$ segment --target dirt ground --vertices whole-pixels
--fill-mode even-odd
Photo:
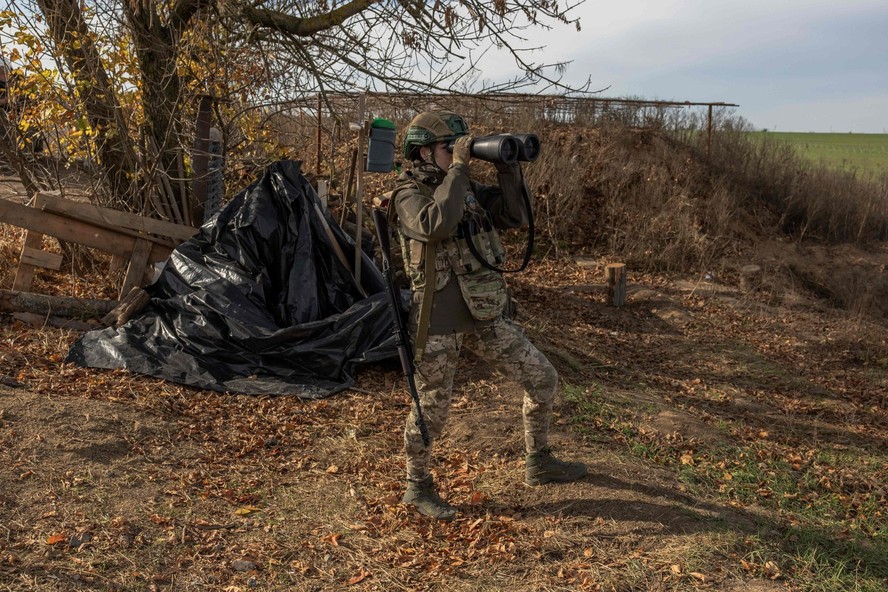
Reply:
[[[437,523],[400,504],[404,472],[401,433],[409,402],[398,368],[363,367],[355,388],[322,401],[228,395],[193,389],[126,372],[83,369],[61,362],[78,332],[28,326],[0,316],[0,590],[514,590],[712,590],[764,592],[813,589],[817,573],[788,562],[803,555],[791,528],[803,513],[786,513],[763,491],[770,466],[765,466],[756,499],[719,491],[741,486],[729,451],[755,450],[762,464],[814,450],[873,453],[866,472],[841,467],[828,476],[885,509],[885,448],[888,437],[888,332],[883,318],[842,310],[818,297],[799,276],[781,276],[763,253],[767,289],[744,293],[730,273],[722,271],[692,278],[631,274],[627,306],[604,306],[603,261],[590,254],[558,262],[540,262],[512,282],[522,326],[559,369],[564,385],[556,405],[551,441],[560,456],[589,463],[590,475],[578,483],[531,488],[524,485],[519,389],[474,357],[461,360],[450,423],[434,454],[435,473],[443,494],[461,510],[455,523]],[[836,255],[823,249],[788,245],[779,257],[796,257],[799,264]],[[888,252],[884,248],[855,252],[866,269],[884,270]],[[717,470],[721,485],[702,488],[689,471]],[[878,533],[858,549],[885,549]],[[821,536],[806,548],[816,556],[827,537]],[[810,530],[831,531],[813,521]]]
[[[464,360],[450,425],[436,453],[436,472],[444,494],[462,510],[455,524],[436,524],[399,504],[403,471],[400,432],[408,404],[396,370],[369,367],[360,373],[358,388],[319,402],[223,395],[198,391],[127,373],[78,369],[58,362],[75,333],[42,330],[46,357],[34,357],[19,345],[36,331],[3,320],[2,369],[7,385],[0,390],[0,454],[3,489],[0,495],[0,583],[10,590],[144,589],[193,590],[330,590],[348,586],[360,590],[475,590],[664,589],[793,590],[792,581],[748,576],[739,567],[745,538],[759,537],[770,513],[753,505],[742,507],[689,492],[676,471],[632,453],[613,429],[589,430],[575,424],[571,407],[559,400],[552,441],[563,456],[588,461],[591,476],[576,484],[530,488],[523,485],[519,392],[477,360]],[[598,389],[594,400],[632,410],[635,429],[684,442],[689,449],[715,447],[731,437],[719,423],[744,417],[746,427],[785,441],[813,438],[884,447],[885,414],[880,407],[869,430],[853,432],[844,419],[861,408],[805,378],[807,371],[767,353],[768,347],[784,341],[809,364],[830,363],[823,336],[851,338],[866,323],[808,304],[773,306],[718,284],[647,279],[633,285],[628,307],[606,308],[594,283],[568,282],[554,270],[538,271],[548,282],[517,286],[523,323],[560,368],[569,386]],[[767,372],[826,398],[822,409],[813,414],[786,411],[735,373],[742,362],[769,365]],[[719,404],[693,399],[693,386],[715,383],[719,374],[737,386],[735,394]],[[763,341],[742,343],[728,327],[744,322],[765,333]],[[877,390],[868,394],[885,403],[884,357]],[[845,360],[848,383],[856,373],[854,360]],[[865,327],[882,335],[880,355],[885,355],[884,329]]]

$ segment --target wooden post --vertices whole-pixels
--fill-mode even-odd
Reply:
[[[208,95],[201,95],[199,102],[198,111],[195,126],[195,134],[192,157],[192,175],[193,219],[196,226],[200,226],[204,221],[208,191],[208,180],[212,97]]]
[[[355,204],[356,212],[355,257],[354,274],[357,285],[361,285],[362,228],[363,192],[363,172],[365,164],[364,157],[366,126],[365,116],[366,94],[362,94],[359,100],[359,116],[360,128],[358,140],[358,158],[356,174],[356,189]]]
[[[757,265],[751,264],[743,266],[740,270],[740,279],[741,289],[745,292],[752,292],[757,290],[762,286],[763,274],[762,269]]]
[[[13,290],[21,292],[29,292],[32,284],[36,266],[34,261],[26,257],[26,253],[33,250],[41,249],[43,242],[43,234],[32,230],[27,230],[19,263],[14,280],[13,286]]]
[[[347,215],[349,198],[350,199],[354,183],[355,171],[357,160],[358,148],[353,146],[351,153],[351,157],[345,189],[343,196],[340,215],[340,226],[344,226]]]
[[[127,271],[125,275],[122,287],[120,291],[120,298],[123,299],[134,288],[142,285],[146,272],[152,248],[152,243],[144,239],[136,239]]]
[[[138,287],[134,287],[130,292],[123,297],[116,306],[101,319],[102,325],[117,328],[124,324],[134,316],[143,310],[150,301],[150,296],[146,291]]]
[[[607,289],[606,304],[612,306],[623,306],[626,302],[626,275],[625,264],[619,263],[607,264],[605,269],[606,273]]]
[[[44,235],[38,231],[32,230],[27,230],[19,263],[14,280],[13,289],[20,292],[26,292],[30,291],[34,276],[36,264],[25,256],[27,251],[32,250],[42,250]],[[40,194],[35,195],[35,207],[40,208],[45,204]]]

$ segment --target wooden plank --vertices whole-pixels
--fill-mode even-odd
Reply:
[[[0,198],[0,221],[55,237],[59,239],[77,243],[127,258],[131,257],[137,239],[96,225],[23,205]],[[154,243],[148,258],[149,263],[165,260],[172,251],[171,247]]]
[[[112,229],[123,228],[147,234],[153,234],[176,239],[183,241],[192,237],[198,230],[194,227],[182,225],[91,204],[71,201],[52,194],[41,193],[39,197],[43,199],[43,209],[75,218],[82,221],[92,222],[103,227]]]
[[[152,245],[148,240],[140,239],[136,241],[119,296],[119,300],[123,300],[133,288],[140,287],[144,279],[145,274],[149,261]]]
[[[119,272],[124,269],[128,262],[127,258],[117,255],[113,255],[110,262],[109,269],[109,273],[114,274]]]
[[[28,292],[31,288],[36,267],[22,260],[25,258],[21,257],[16,273],[13,284],[13,289],[22,292]],[[25,238],[22,253],[23,256],[26,249],[41,249],[43,244],[43,234],[33,230],[27,230]]]
[[[64,258],[61,254],[49,252],[26,246],[23,247],[20,259],[20,264],[26,264],[32,266],[55,270],[60,270]]]

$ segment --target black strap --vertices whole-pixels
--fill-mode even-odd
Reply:
[[[460,223],[463,227],[463,231],[469,250],[482,266],[490,270],[502,273],[515,273],[523,271],[527,266],[532,256],[535,235],[533,213],[528,193],[529,193],[522,174],[522,196],[528,216],[528,237],[527,246],[522,263],[517,269],[502,269],[488,262],[480,253],[477,247],[474,243],[474,236],[478,233],[474,232],[474,221],[465,221]]]

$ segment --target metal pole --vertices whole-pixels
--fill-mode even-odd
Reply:
[[[712,116],[713,105],[709,103],[708,108],[708,113],[707,136],[707,156],[711,158],[712,129],[712,125],[713,115]]]
[[[316,176],[320,177],[321,173],[321,158],[322,150],[321,146],[322,138],[322,98],[320,93],[318,93],[317,102],[317,127],[316,150]]]

